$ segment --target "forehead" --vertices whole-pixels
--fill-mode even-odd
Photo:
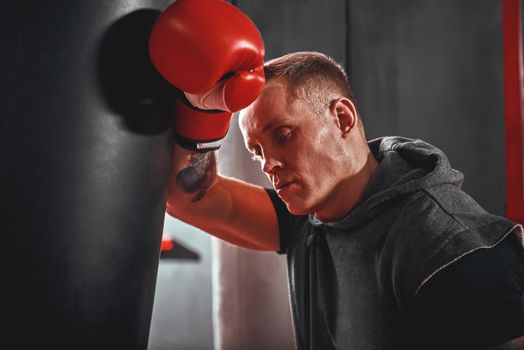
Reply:
[[[294,103],[294,99],[290,95],[289,90],[285,82],[276,80],[268,83],[267,84],[259,97],[249,106],[239,113],[239,125],[245,138],[247,133],[253,132],[264,128],[275,119],[285,115],[288,108]]]

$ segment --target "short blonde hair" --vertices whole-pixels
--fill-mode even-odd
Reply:
[[[264,65],[264,69],[266,81],[282,78],[288,83],[292,94],[293,94],[307,104],[316,112],[320,114],[328,107],[330,102],[333,98],[346,97],[356,105],[353,93],[349,84],[347,75],[343,67],[332,58],[322,53],[311,51],[304,51],[287,54],[277,58],[267,61]]]

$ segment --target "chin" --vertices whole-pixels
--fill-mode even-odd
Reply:
[[[313,213],[313,211],[310,207],[305,205],[299,201],[296,201],[291,200],[287,201],[283,201],[286,205],[289,212],[294,215],[307,215]]]

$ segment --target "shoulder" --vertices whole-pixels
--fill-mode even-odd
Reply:
[[[446,186],[439,186],[439,188],[420,191],[411,195],[404,205],[402,212],[396,219],[387,238],[391,267],[395,281],[397,300],[402,305],[409,303],[421,287],[438,271],[454,262],[460,257],[482,248],[493,247],[518,225],[506,219],[486,212],[470,197],[462,191],[453,189]]]
[[[469,253],[435,274],[420,290],[410,308],[411,314],[420,337],[436,339],[443,346],[448,342],[463,348],[481,348],[495,345],[524,335],[524,306],[522,298],[524,291],[524,273],[521,248],[520,248],[510,235],[492,248],[478,249]]]

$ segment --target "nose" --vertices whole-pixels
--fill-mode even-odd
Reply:
[[[265,173],[270,175],[275,173],[275,171],[282,168],[283,166],[283,162],[275,156],[264,155],[264,159],[263,157],[261,164],[262,170]]]

